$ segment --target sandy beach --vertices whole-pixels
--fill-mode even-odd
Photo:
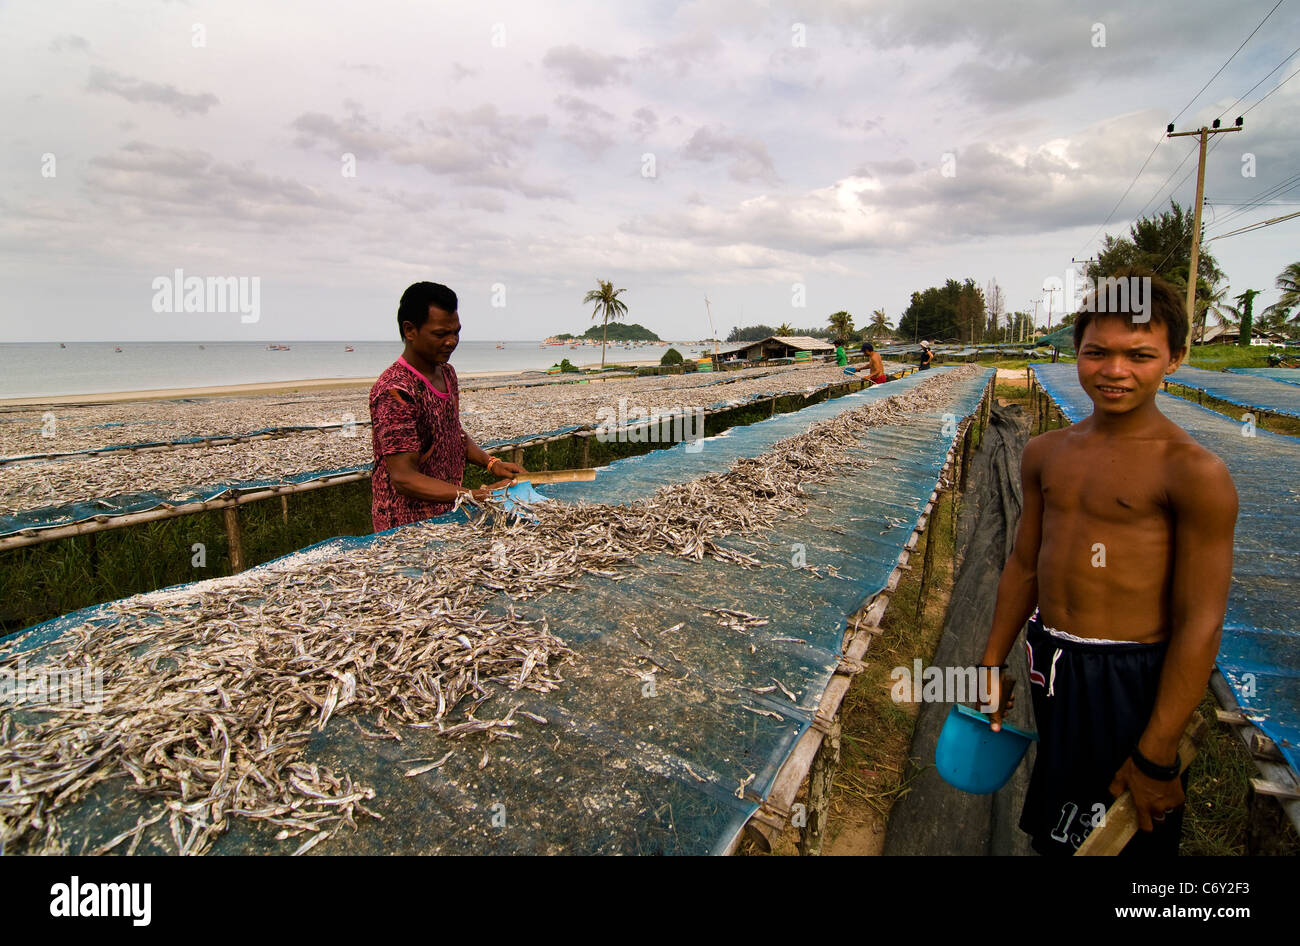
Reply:
[[[374,383],[375,377],[305,379],[289,381],[264,382],[214,386],[140,390],[95,394],[80,394],[0,399],[0,407],[13,407],[52,405],[58,406],[104,404],[142,400],[162,400],[195,397],[210,397],[252,394],[298,393],[314,390],[367,388]],[[519,371],[502,370],[469,372],[457,374],[460,379],[481,379],[517,375]]]
[[[103,393],[7,398],[0,398],[0,407],[67,406],[120,403],[130,401],[232,396],[252,394],[287,394],[318,390],[367,388],[376,381],[373,377],[321,378],[211,386],[150,389]],[[462,382],[524,375],[545,376],[545,372],[537,371],[526,372],[505,369],[458,372],[458,377]],[[621,361],[616,364],[627,367],[656,366],[658,361]],[[580,366],[584,368],[599,368],[599,362]]]

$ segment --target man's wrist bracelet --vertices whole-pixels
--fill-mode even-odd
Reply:
[[[1167,781],[1175,779],[1179,776],[1181,769],[1181,761],[1176,752],[1174,763],[1167,766],[1155,763],[1143,755],[1136,745],[1131,754],[1131,758],[1138,770],[1148,777],[1156,780]]]
[[[501,462],[498,457],[493,456],[489,456],[487,462],[486,466],[486,470],[491,473],[495,464]]]

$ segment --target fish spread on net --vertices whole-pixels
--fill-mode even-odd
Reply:
[[[255,416],[246,404],[233,411],[234,416],[214,415],[210,406],[168,404],[165,409],[186,411],[185,425],[196,433],[245,432],[294,421],[336,425],[349,416],[353,423],[331,429],[281,432],[267,438],[220,445],[194,444],[149,451],[116,450],[98,455],[73,455],[0,464],[0,515],[143,492],[158,494],[174,505],[209,497],[217,484],[283,484],[310,472],[365,468],[373,461],[367,399],[362,395],[320,397],[314,406],[308,395],[291,402],[291,411],[277,401]],[[481,443],[574,426],[593,427],[618,408],[620,398],[627,398],[628,411],[683,411],[757,396],[809,391],[845,379],[839,367],[768,369],[754,377],[695,375],[655,377],[587,385],[559,385],[526,392],[497,389],[461,394],[461,425]],[[30,451],[72,450],[90,416],[63,421],[55,428],[60,435],[47,439],[39,437],[39,414],[0,427],[12,439],[15,426],[29,433],[21,446]],[[95,428],[94,434],[113,443],[130,436],[117,427]],[[124,406],[100,407],[97,419],[126,416]],[[164,407],[136,404],[151,424]],[[6,441],[5,453],[11,455],[16,446]],[[226,401],[220,402],[222,410],[232,412]]]
[[[361,817],[381,817],[366,805],[375,792],[343,773],[303,759],[308,739],[338,717],[351,717],[368,737],[401,740],[402,725],[431,729],[452,740],[516,737],[518,703],[498,719],[477,719],[474,712],[494,695],[555,689],[570,651],[542,620],[530,620],[509,604],[494,613],[489,606],[569,587],[584,574],[620,578],[637,557],[654,555],[758,565],[758,559],[718,544],[727,535],[752,535],[804,510],[804,487],[873,463],[853,450],[869,427],[911,421],[947,402],[951,386],[974,371],[956,368],[907,391],[821,421],[760,457],[736,459],[730,470],[663,487],[652,497],[630,505],[537,503],[528,507],[535,525],[488,504],[466,524],[426,523],[406,528],[334,557],[304,556],[226,579],[143,595],[106,606],[109,617],[74,627],[45,656],[65,667],[102,671],[103,695],[96,707],[54,705],[0,710],[0,844],[12,853],[66,852],[59,819],[99,783],[122,777],[153,810],[133,827],[92,846],[87,853],[134,852],[149,828],[164,822],[175,853],[205,854],[236,818],[270,824],[284,840],[306,836],[293,853],[306,853]],[[0,643],[0,670],[14,670],[20,658],[16,639]],[[743,628],[763,619],[746,613],[714,609]],[[772,680],[792,702],[796,695]]]

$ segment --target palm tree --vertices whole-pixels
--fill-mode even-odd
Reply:
[[[791,336],[794,334],[794,330],[788,323],[784,322],[775,329],[775,334],[782,336]]]
[[[1300,261],[1288,265],[1276,278],[1276,288],[1282,290],[1282,296],[1278,301],[1266,309],[1264,313],[1275,316],[1280,314],[1281,318],[1276,321],[1283,322],[1292,319],[1291,310],[1300,307]],[[1294,318],[1300,321],[1300,311],[1296,311]]]
[[[627,307],[618,297],[625,289],[614,289],[611,282],[598,279],[598,288],[588,292],[584,298],[584,303],[594,303],[593,319],[602,318],[602,354],[601,369],[605,367],[605,354],[607,326],[610,319],[619,320],[627,315]]]
[[[847,311],[841,310],[831,315],[828,320],[837,341],[843,342],[850,338],[854,331],[851,315]]]
[[[871,322],[868,328],[868,333],[872,336],[873,340],[882,335],[893,331],[893,327],[888,320],[885,311],[882,309],[873,310]]]

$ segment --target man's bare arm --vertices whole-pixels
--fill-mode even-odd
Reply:
[[[1183,730],[1202,697],[1217,655],[1230,585],[1233,559],[1233,537],[1238,508],[1236,489],[1222,461],[1207,453],[1198,455],[1176,479],[1170,491],[1175,517],[1174,568],[1171,591],[1171,636],[1152,716],[1138,746],[1141,752],[1155,763],[1172,764]]]
[[[454,484],[425,475],[418,468],[418,454],[414,452],[387,455],[384,459],[392,485],[399,494],[413,498],[436,503],[454,503],[460,494],[470,494],[468,490],[458,484]]]
[[[1171,635],[1160,677],[1155,707],[1136,748],[1144,757],[1160,766],[1173,766],[1180,737],[1202,697],[1217,654],[1231,578],[1233,534],[1238,507],[1235,488],[1221,460],[1209,453],[1198,454],[1171,477],[1170,496],[1175,517],[1174,568],[1171,592]],[[1117,797],[1126,789],[1131,792],[1140,828],[1146,832],[1186,800],[1179,779],[1153,779],[1139,769],[1131,757],[1123,763],[1111,783],[1110,792]]]

